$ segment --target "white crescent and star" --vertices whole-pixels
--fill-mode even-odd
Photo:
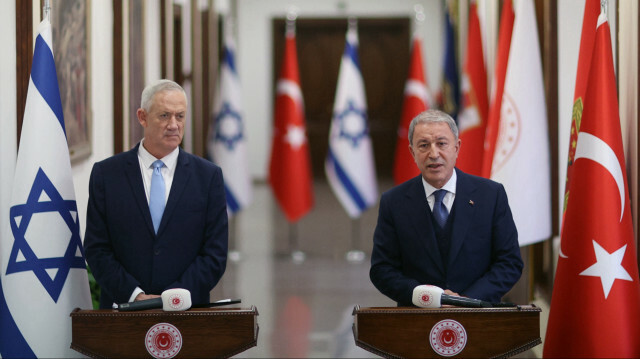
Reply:
[[[299,105],[302,111],[303,101],[302,93],[299,85],[297,82],[287,79],[280,79],[277,84],[277,96],[289,96],[295,103]],[[307,141],[306,136],[306,131],[304,126],[290,125],[287,126],[286,133],[284,137],[284,141],[290,144],[293,149],[296,150],[300,148]]]
[[[287,132],[285,136],[285,142],[289,143],[291,147],[295,150],[299,149],[306,143],[306,139],[305,128],[302,126],[297,126],[291,124],[287,126]]]
[[[585,159],[594,161],[606,169],[614,179],[617,185],[620,198],[620,221],[622,221],[625,205],[625,192],[623,172],[621,166],[615,153],[611,147],[603,140],[591,134],[584,132],[579,132],[576,151],[574,159],[574,164],[580,159]],[[563,252],[561,242],[560,246],[559,255],[562,258],[568,258],[568,256]]]
[[[612,253],[608,253],[603,247],[594,240],[592,240],[594,250],[596,257],[596,263],[595,263],[580,273],[581,276],[587,276],[600,277],[605,300],[608,296],[616,279],[619,279],[629,281],[634,281],[626,269],[622,266],[622,262],[627,246],[626,244]]]
[[[620,211],[620,221],[622,221],[625,205],[625,192],[624,179],[621,166],[615,153],[611,147],[605,142],[599,138],[591,134],[584,132],[579,132],[578,139],[574,163],[581,158],[593,160],[602,166],[611,174],[617,185],[620,197],[620,202],[621,206]]]
[[[276,90],[278,96],[283,95],[291,97],[294,101],[302,107],[304,102],[303,101],[302,91],[301,90],[299,84],[294,81],[287,79],[280,79],[277,84],[277,88]]]
[[[574,159],[574,164],[581,159],[591,160],[599,164],[608,171],[616,183],[620,197],[620,223],[624,215],[625,203],[625,185],[623,172],[619,161],[613,149],[603,140],[591,134],[584,132],[579,132],[576,151]],[[584,276],[600,277],[604,296],[606,300],[610,292],[616,279],[629,281],[633,281],[627,270],[621,265],[627,248],[626,244],[611,253],[606,250],[593,238],[592,243],[596,258],[596,262],[581,272],[579,275]],[[562,251],[562,246],[560,246],[560,257],[565,258],[569,258]]]
[[[425,83],[414,79],[408,79],[405,85],[404,92],[405,97],[413,96],[419,99],[424,103],[428,103],[428,97],[429,97],[427,89]]]

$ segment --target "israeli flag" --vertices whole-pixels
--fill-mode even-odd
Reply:
[[[62,109],[52,48],[51,24],[45,19],[39,26],[34,51],[31,75],[28,90],[9,213],[9,227],[0,241],[0,354],[3,358],[62,357],[81,356],[70,348],[71,338],[71,319],[69,315],[74,308],[91,309],[90,291],[78,221],[78,214]]]
[[[223,58],[220,69],[218,88],[214,106],[214,113],[208,143],[208,155],[212,161],[222,168],[224,179],[228,213],[232,215],[250,204],[252,200],[252,190],[251,179],[248,169],[246,134],[242,114],[241,88],[235,65],[235,45],[231,35],[230,26],[226,27],[223,51]]]
[[[329,149],[325,164],[325,169],[330,186],[350,217],[358,218],[364,210],[375,204],[378,198],[377,183],[372,144],[369,134],[366,99],[363,80],[361,75],[358,52],[358,42],[357,27],[352,22],[347,32],[345,49],[341,61],[332,120],[329,137]]]

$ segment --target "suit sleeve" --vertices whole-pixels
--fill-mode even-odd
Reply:
[[[469,297],[483,299],[493,301],[500,301],[503,295],[507,293],[519,279],[521,275],[523,267],[523,262],[521,258],[517,230],[508,203],[507,196],[503,186],[499,185],[495,210],[492,219],[492,238],[491,265],[488,271],[461,293]]]
[[[192,293],[192,298],[208,298],[209,293],[220,280],[225,271],[227,258],[228,240],[228,219],[226,207],[226,200],[222,172],[216,167],[207,188],[207,207],[203,232],[203,237],[192,239],[202,241],[200,249],[195,259],[186,269],[177,281],[169,286],[173,288],[186,288]]]
[[[375,287],[383,294],[402,305],[409,305],[412,300],[413,289],[420,284],[417,280],[405,276],[402,272],[402,259],[397,233],[396,233],[394,220],[390,206],[391,198],[390,200],[386,194],[381,197],[378,219],[374,234],[374,243],[371,260],[370,278]]]
[[[90,268],[102,290],[106,291],[112,299],[118,303],[127,302],[134,290],[140,283],[131,275],[125,269],[115,257],[107,224],[105,180],[98,162],[93,167],[90,177],[89,188],[89,197],[87,211],[86,229],[84,243],[85,255]]]

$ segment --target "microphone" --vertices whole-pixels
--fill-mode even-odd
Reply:
[[[162,292],[160,297],[156,298],[119,304],[118,306],[118,310],[123,311],[135,311],[151,309],[157,309],[161,308],[165,311],[183,311],[189,309],[192,304],[189,290],[177,288],[175,289],[169,289]]]
[[[413,304],[419,307],[426,308],[438,308],[444,305],[452,305],[461,307],[478,308],[482,308],[498,306],[516,306],[510,303],[493,303],[471,298],[454,296],[443,294],[444,290],[436,286],[430,285],[420,285],[414,289],[412,299]]]
[[[208,308],[222,306],[241,303],[241,299],[222,299],[224,300],[219,300],[215,302],[210,303],[193,305],[192,308]]]

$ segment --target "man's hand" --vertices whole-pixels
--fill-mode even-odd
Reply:
[[[139,301],[144,300],[156,298],[160,297],[160,295],[150,294],[141,293],[136,296],[135,301]]]
[[[448,289],[445,289],[443,294],[444,294],[452,296],[459,296],[457,297],[461,296],[459,294]]]

